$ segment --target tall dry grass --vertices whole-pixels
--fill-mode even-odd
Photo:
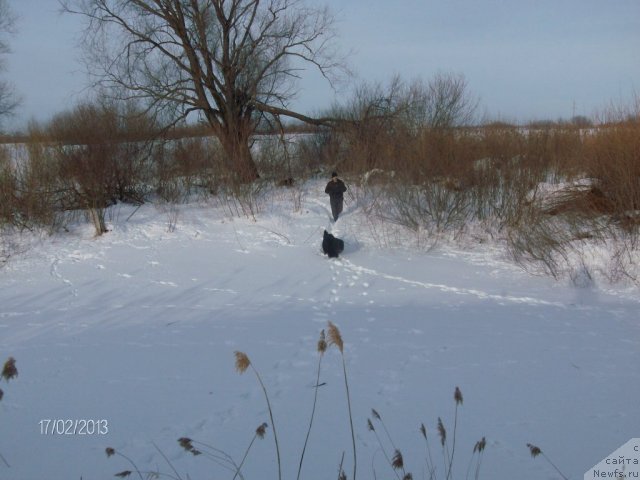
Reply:
[[[236,371],[241,374],[252,371],[264,396],[271,425],[262,422],[253,434],[239,461],[222,449],[184,436],[178,439],[179,446],[194,456],[202,457],[211,461],[231,474],[233,480],[244,477],[242,470],[256,441],[265,437],[268,427],[273,432],[278,468],[278,478],[282,478],[283,467],[278,438],[275,427],[275,410],[272,405],[267,388],[260,374],[246,353],[237,350],[234,354]],[[309,438],[313,427],[317,404],[319,387],[324,384],[321,380],[321,367],[324,356],[331,347],[335,347],[341,358],[351,441],[353,449],[352,453],[353,469],[350,478],[345,471],[345,454],[343,450],[338,467],[338,480],[345,480],[356,477],[360,463],[356,448],[356,429],[354,425],[350,390],[345,358],[345,343],[340,330],[333,322],[328,322],[326,333],[322,329],[315,349],[319,356],[315,377],[314,391],[310,418],[306,430],[305,439],[299,459],[296,479],[303,478],[302,471]],[[454,477],[454,467],[458,467],[457,441],[459,409],[463,403],[463,397],[460,389],[456,386],[453,396],[455,407],[453,415],[453,431],[449,437],[442,418],[438,417],[437,429],[442,451],[442,470],[439,470],[440,463],[433,460],[429,444],[429,437],[425,425],[421,424],[419,431],[426,443],[427,449],[425,458],[417,461],[427,466],[425,479],[434,480],[441,478],[450,480]],[[413,476],[401,451],[397,446],[386,424],[378,411],[371,409],[372,419],[367,419],[367,430],[373,432],[384,455],[391,473],[399,480],[412,480]],[[175,468],[167,456],[154,444],[171,471],[167,473],[158,469],[152,471],[140,470],[134,461],[124,454],[110,447],[105,450],[108,457],[118,456],[124,459],[132,470],[123,470],[115,475],[124,478],[136,474],[141,478],[155,478],[166,477],[182,480],[183,476]],[[480,441],[476,442],[467,469],[467,479],[473,468],[474,478],[478,480],[486,443],[484,436]],[[384,440],[379,436],[377,426],[381,426],[386,436]],[[372,478],[378,478],[378,473],[372,461]],[[335,432],[332,432],[330,441],[335,441]],[[300,421],[300,426],[304,426],[304,422]]]
[[[640,221],[636,213],[640,208],[640,119],[634,119],[606,125],[600,128],[593,134],[586,137],[585,142],[585,169],[588,176],[593,179],[593,185],[603,200],[602,208],[608,210],[615,216],[615,220],[624,228],[635,229]]]

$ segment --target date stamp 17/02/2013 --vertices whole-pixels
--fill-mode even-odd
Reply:
[[[40,428],[40,435],[83,435],[87,436],[96,435],[107,435],[109,432],[109,422],[105,419],[41,419],[38,424]]]

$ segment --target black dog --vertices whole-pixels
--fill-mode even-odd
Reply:
[[[327,255],[331,258],[337,258],[344,250],[344,241],[336,237],[329,233],[325,229],[323,236],[322,247],[323,253]]]

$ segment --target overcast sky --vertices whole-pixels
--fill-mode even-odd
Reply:
[[[328,0],[316,0],[330,6],[336,15],[340,40],[344,50],[353,52],[349,57],[350,66],[360,80],[387,82],[395,73],[408,80],[418,77],[427,80],[438,72],[462,73],[466,78],[471,92],[480,98],[482,112],[493,118],[515,121],[566,118],[576,115],[591,115],[605,109],[608,105],[624,103],[635,93],[640,94],[640,0]],[[8,57],[4,77],[13,83],[25,100],[14,125],[22,125],[29,119],[47,120],[52,114],[66,109],[82,98],[85,83],[84,68],[78,61],[81,51],[77,41],[83,25],[80,17],[58,15],[58,0],[9,0],[9,5],[19,16],[17,34],[10,39],[13,52]],[[329,106],[336,96],[317,74],[310,73],[301,84],[295,107],[310,114]],[[338,100],[347,93],[338,92]]]

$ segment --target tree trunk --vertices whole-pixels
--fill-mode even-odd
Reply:
[[[253,159],[249,145],[250,140],[249,129],[238,128],[230,128],[223,131],[220,139],[225,153],[225,162],[230,171],[234,174],[236,181],[243,183],[250,183],[259,178],[258,169]]]

